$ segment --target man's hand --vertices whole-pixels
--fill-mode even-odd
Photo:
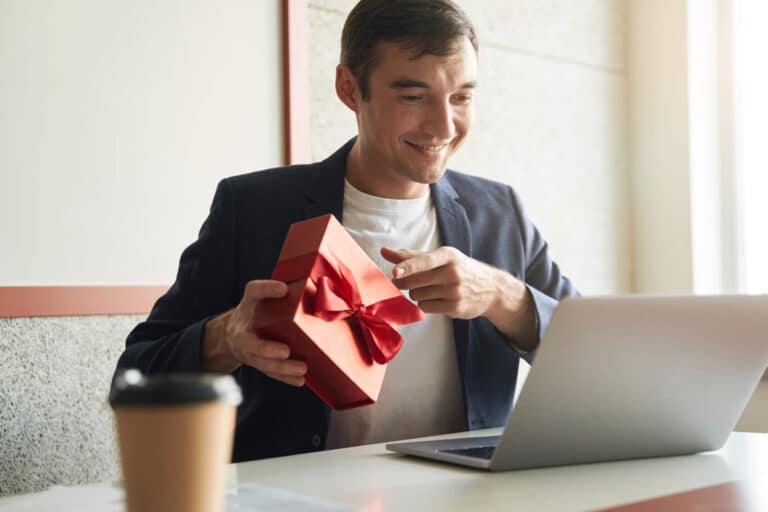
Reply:
[[[521,349],[528,350],[535,348],[537,341],[535,309],[525,285],[508,273],[469,257],[452,247],[442,247],[429,253],[417,251],[382,248],[381,253],[384,258],[395,264],[393,271],[393,283],[400,288],[409,290],[410,297],[417,302],[420,308],[427,313],[443,314],[453,318],[471,319],[483,315]]]
[[[255,280],[247,284],[242,298],[238,306],[208,321],[204,329],[202,353],[203,367],[206,371],[229,373],[243,364],[254,367],[273,379],[295,386],[304,386],[307,368],[306,363],[290,359],[290,350],[287,344],[278,341],[261,338],[255,332],[254,325],[263,300],[284,297],[287,292],[287,287],[284,282],[267,280]]]

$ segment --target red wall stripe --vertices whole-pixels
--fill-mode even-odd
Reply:
[[[154,302],[169,288],[166,286],[14,286],[10,287],[0,287],[0,317],[30,317],[130,314],[143,314],[149,312]]]

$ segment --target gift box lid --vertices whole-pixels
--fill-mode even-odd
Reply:
[[[363,303],[367,305],[402,295],[402,293],[365,253],[333,215],[328,214],[292,224],[289,230],[279,257],[279,262],[272,277],[274,279],[289,282],[307,277],[317,263],[315,255],[319,254],[330,262],[341,262],[352,271]],[[412,316],[402,323],[409,323],[423,319],[423,313],[414,305],[416,318]]]

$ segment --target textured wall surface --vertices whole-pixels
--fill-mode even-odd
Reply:
[[[53,484],[72,484],[110,479],[118,476],[117,456],[111,412],[106,400],[111,378],[127,334],[141,318],[136,316],[102,317],[81,317],[0,319],[0,496],[44,489]]]
[[[481,48],[475,124],[467,142],[451,164],[452,168],[508,183],[522,193],[528,212],[547,238],[556,259],[585,293],[609,293],[629,291],[631,260],[627,132],[626,1],[622,0],[459,0],[476,26]],[[355,0],[310,0],[312,146],[314,159],[322,159],[356,132],[354,117],[334,95],[334,67],[338,63],[340,33],[345,18]]]

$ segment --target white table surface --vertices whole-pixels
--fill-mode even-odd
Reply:
[[[750,500],[756,510],[768,510],[768,502],[762,489],[768,489],[768,434],[733,433],[724,448],[715,452],[686,456],[494,473],[421,460],[388,452],[379,444],[236,464],[238,483],[254,483],[370,512],[416,510],[463,511],[477,510],[570,511],[594,510],[729,482],[741,482],[758,491]],[[7,497],[0,500],[1,508],[24,497]],[[496,434],[499,429],[471,432],[472,435]],[[49,510],[57,510],[51,502]]]
[[[470,510],[579,511],[606,507],[735,480],[762,481],[768,488],[768,434],[734,433],[720,451],[687,456],[494,473],[416,459],[387,452],[381,444],[245,463],[238,465],[238,481],[253,481],[374,511],[415,510],[465,511]],[[495,434],[500,430],[492,429],[480,433]]]

